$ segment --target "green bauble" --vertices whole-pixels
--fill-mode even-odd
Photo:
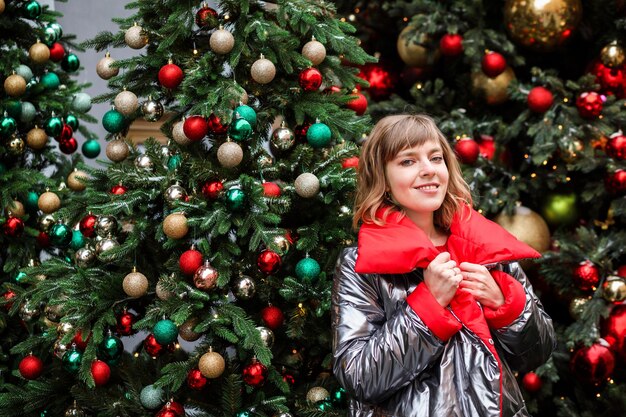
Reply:
[[[329,400],[323,400],[316,404],[317,408],[323,411],[329,411],[334,409],[332,402]]]
[[[20,108],[21,106],[21,114],[19,117],[20,121],[25,123],[29,123],[33,121],[36,115],[36,109],[34,105],[32,103],[28,102],[22,102]]]
[[[577,197],[575,193],[571,193],[567,194],[552,194],[547,197],[541,211],[542,216],[546,221],[549,224],[555,227],[572,224],[578,220]]]
[[[48,136],[57,137],[61,133],[63,126],[63,122],[61,118],[56,116],[52,116],[45,123],[44,129]]]
[[[68,246],[72,240],[73,236],[72,229],[68,226],[61,223],[57,223],[51,228],[49,234],[50,242],[53,246],[63,248]]]
[[[21,117],[22,111],[22,103],[18,100],[6,100],[5,110],[9,116],[15,119],[17,119]]]
[[[246,198],[244,191],[238,188],[230,188],[226,193],[226,199],[228,207],[232,210],[239,210],[243,208],[245,204]]]
[[[49,26],[44,27],[44,33],[43,42],[49,47],[50,47],[56,42],[59,40],[59,36],[57,31],[53,30],[55,29]]]
[[[74,132],[78,130],[79,125],[79,121],[78,119],[75,115],[71,114],[67,114],[65,117],[65,123],[69,125],[72,129]]]
[[[141,390],[140,397],[140,401],[143,407],[147,408],[152,410],[160,407],[164,403],[165,399],[165,394],[163,389],[159,387],[152,385],[147,385]]]
[[[38,204],[39,194],[33,191],[29,191],[27,194],[26,199],[22,201],[28,211],[37,211],[38,209]]]
[[[30,82],[33,77],[33,73],[31,69],[27,66],[22,64],[18,66],[15,70],[16,74],[22,76],[27,83]]]
[[[100,145],[98,141],[93,139],[90,139],[83,143],[83,144],[81,149],[84,156],[91,159],[96,158],[100,153],[101,149]]]
[[[58,39],[61,39],[63,34],[63,30],[61,25],[59,23],[55,22],[51,23],[50,23],[46,26],[51,28],[56,32]]]
[[[82,113],[88,112],[91,108],[92,105],[91,98],[88,94],[84,93],[76,93],[73,97],[71,103],[72,108],[77,112]]]
[[[304,281],[311,281],[318,277],[321,271],[319,263],[315,260],[311,258],[304,258],[297,263],[295,271],[297,276]]]
[[[82,360],[82,352],[75,350],[70,350],[63,354],[62,361],[62,365],[65,370],[71,373],[76,373],[80,368]]]
[[[122,341],[117,337],[113,335],[107,335],[98,347],[98,357],[109,364],[115,364],[123,352],[124,349]]]
[[[17,124],[14,118],[7,116],[3,116],[5,117],[0,117],[0,136],[4,137],[8,137],[9,136],[15,132],[17,128]]]
[[[35,19],[39,17],[41,13],[41,6],[37,1],[33,0],[31,0],[26,3],[23,7],[26,16],[31,19]]]
[[[330,128],[326,124],[322,123],[315,123],[309,127],[306,135],[308,143],[314,148],[322,148],[328,146],[331,140],[332,136]]]
[[[80,62],[78,56],[72,53],[65,55],[61,62],[61,66],[64,71],[69,72],[73,72],[77,71],[80,67]]]
[[[104,114],[102,121],[103,127],[110,133],[118,133],[122,131],[124,127],[125,123],[124,116],[116,110],[112,109]]]
[[[245,105],[240,105],[234,109],[234,113],[240,114],[238,115],[247,121],[254,128],[257,122],[257,115],[255,111],[252,107]],[[232,117],[236,119],[236,116]]]
[[[246,119],[242,118],[238,118],[231,123],[229,130],[229,136],[233,139],[237,141],[244,141],[250,137],[252,133],[252,127],[250,123]]]
[[[53,90],[57,89],[60,85],[60,80],[58,76],[58,75],[53,72],[47,72],[41,77],[40,82],[43,87],[48,90]]]
[[[331,396],[331,400],[334,405],[340,408],[345,408],[347,405],[347,394],[345,390],[341,387],[338,388],[332,392]]]
[[[159,344],[163,345],[167,345],[171,343],[176,341],[178,336],[178,329],[174,322],[168,319],[163,319],[156,323],[153,328],[153,333],[156,340]]]
[[[170,156],[167,163],[168,170],[173,171],[177,169],[181,166],[182,160],[182,159],[181,155],[177,154]]]
[[[85,245],[85,238],[83,234],[78,230],[73,230],[72,232],[72,236],[70,244],[71,249],[76,250],[80,249],[81,248]]]

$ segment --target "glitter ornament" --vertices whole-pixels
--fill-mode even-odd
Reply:
[[[306,397],[307,401],[312,403],[316,403],[320,401],[323,401],[330,397],[330,394],[325,388],[321,387],[312,387],[307,393]]]
[[[232,34],[228,31],[224,29],[220,26],[221,27],[210,35],[209,43],[211,50],[217,54],[221,55],[228,54],[232,50],[234,46],[235,40]]]
[[[264,196],[272,198],[279,197],[281,194],[281,190],[279,186],[276,183],[272,182],[265,182],[262,184],[264,191]]]
[[[132,272],[126,275],[123,280],[123,290],[129,297],[133,298],[137,298],[142,296],[146,294],[149,286],[149,282],[145,275],[139,272],[138,273],[134,267]]]
[[[111,65],[115,63],[115,60],[111,57],[109,52],[107,52],[104,58],[100,59],[96,67],[96,72],[99,77],[105,80],[108,80],[113,77],[118,75],[120,69]]]
[[[225,369],[225,361],[223,357],[218,352],[209,351],[201,356],[199,363],[199,368],[203,376],[210,379],[215,379],[222,375]]]
[[[281,309],[275,306],[269,306],[265,307],[261,312],[262,322],[269,328],[274,331],[281,327],[284,322],[284,315]]]
[[[298,278],[304,281],[310,282],[319,276],[321,272],[321,268],[318,262],[311,258],[304,258],[297,263],[295,271]]]
[[[133,26],[128,29],[125,33],[124,40],[127,45],[133,49],[140,49],[144,47],[148,42],[148,38],[143,32],[143,28],[135,23]]]
[[[84,171],[78,170],[76,169],[72,172],[71,172],[67,179],[67,183],[68,187],[74,191],[82,191],[86,189],[86,182],[88,178],[88,174]]]
[[[164,319],[159,321],[154,325],[153,329],[153,333],[157,342],[163,345],[167,345],[176,341],[178,337],[178,329],[174,322],[168,319]]]
[[[186,251],[180,256],[179,261],[179,266],[182,273],[186,275],[193,275],[197,269],[201,267],[203,262],[203,258],[202,253],[192,247],[192,249]]]
[[[172,239],[179,239],[183,237],[187,234],[188,230],[187,220],[184,214],[180,213],[172,213],[165,218],[163,222],[163,231],[165,235]]]
[[[141,390],[140,395],[140,401],[143,407],[153,410],[159,407],[164,404],[165,398],[165,394],[162,388],[152,385],[147,385]]]
[[[331,141],[332,137],[332,133],[330,129],[325,123],[317,122],[309,127],[307,131],[307,141],[312,147],[317,149],[325,147],[329,145]]]
[[[425,67],[433,64],[434,58],[434,54],[431,54],[429,50],[423,46],[417,43],[414,43],[412,39],[414,36],[417,30],[415,26],[409,25],[401,31],[398,37],[396,45],[399,57],[407,65],[413,67]]]
[[[7,95],[14,97],[19,97],[23,95],[26,91],[26,82],[22,76],[16,74],[12,74],[7,77],[4,82],[4,89]]]
[[[198,340],[203,334],[195,331],[194,330],[197,325],[200,321],[200,319],[196,317],[188,318],[185,322],[184,321],[178,329],[178,333],[181,338],[186,341],[191,342]]]
[[[320,64],[325,60],[326,56],[326,49],[324,45],[318,41],[313,37],[311,41],[307,42],[303,47],[301,52],[303,56],[311,61],[312,65],[316,66]]]
[[[581,290],[585,291],[589,290],[598,285],[600,278],[600,273],[598,267],[588,260],[585,260],[576,267],[573,272],[573,276],[574,280],[578,286]]]
[[[124,160],[128,157],[130,151],[128,146],[123,140],[119,139],[115,139],[107,144],[106,151],[105,151],[107,158],[114,162],[120,162]]]
[[[132,91],[124,90],[116,95],[114,102],[115,108],[118,112],[124,116],[132,116],[136,112],[139,107],[139,102],[137,97]]]
[[[253,80],[260,84],[267,84],[273,80],[276,74],[276,67],[270,60],[266,59],[262,56],[252,64],[251,71],[251,76]]]
[[[59,209],[61,205],[61,201],[57,194],[50,191],[47,191],[39,196],[38,202],[38,206],[41,211],[47,214],[53,213]]]
[[[27,134],[26,141],[26,145],[30,147],[31,149],[36,150],[40,150],[45,148],[48,142],[48,136],[44,130],[37,127],[31,129]]]
[[[240,145],[234,142],[229,141],[224,143],[218,148],[217,155],[218,160],[221,165],[226,168],[233,168],[239,165],[243,159],[243,151]]]
[[[185,119],[177,122],[173,125],[172,132],[172,136],[175,142],[182,146],[187,146],[193,142],[185,135],[184,130],[184,125]]]
[[[306,198],[310,198],[315,197],[319,193],[320,187],[320,183],[318,178],[314,174],[308,173],[304,173],[299,175],[296,179],[294,183],[295,190],[297,194],[301,197]]]
[[[72,109],[79,113],[86,113],[91,109],[92,105],[91,97],[85,93],[77,93],[73,95],[71,103]]]
[[[50,56],[50,51],[48,47],[44,44],[38,41],[30,47],[29,52],[29,56],[32,62],[36,64],[45,64],[49,60]]]
[[[102,121],[103,126],[108,132],[113,134],[121,132],[125,126],[125,119],[123,115],[115,109],[111,109],[104,114]]]

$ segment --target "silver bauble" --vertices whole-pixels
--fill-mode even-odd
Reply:
[[[121,139],[116,139],[110,142],[109,142],[106,148],[106,155],[111,161],[116,162],[120,162],[124,160],[128,157],[129,153],[129,148],[127,144]]]
[[[318,194],[320,187],[320,183],[318,178],[314,174],[308,173],[304,173],[299,175],[296,179],[294,183],[296,193],[300,196],[304,198],[310,198],[314,197]]]
[[[290,247],[290,243],[289,241],[285,236],[281,235],[277,235],[272,239],[277,248],[277,252],[280,256],[285,255],[288,251]]]
[[[161,155],[167,162],[167,160],[172,154],[171,149],[166,145],[165,145],[161,147]]]
[[[54,345],[53,348],[53,352],[55,356],[59,359],[63,359],[62,358],[67,351],[68,349],[68,345],[60,343],[60,340],[57,340]]]
[[[136,24],[129,28],[125,33],[124,40],[126,44],[130,47],[134,49],[141,49],[147,44],[148,40],[147,36],[143,32],[142,27]]]
[[[25,302],[25,303],[21,305],[18,313],[21,319],[26,322],[30,322],[38,318],[40,314],[40,310],[29,302]]]
[[[312,403],[316,403],[324,400],[330,396],[329,392],[324,388],[322,387],[312,387],[307,393],[306,400]]]
[[[302,49],[302,55],[311,61],[313,66],[319,65],[323,62],[326,57],[326,49],[324,45],[318,41],[314,39],[305,44]]]
[[[108,215],[102,215],[97,218],[95,226],[95,230],[97,235],[101,237],[110,237],[117,233],[118,228],[118,224],[117,220],[114,216]]]
[[[257,60],[252,64],[251,71],[251,76],[253,80],[260,84],[266,84],[272,81],[276,74],[276,69],[274,64],[269,60],[261,56],[261,58]]]
[[[86,246],[77,250],[74,255],[75,264],[79,267],[86,268],[90,266],[96,258],[96,254],[94,249],[90,247]]]
[[[156,122],[161,119],[164,113],[164,109],[163,105],[159,102],[150,98],[148,100],[143,102],[141,106],[141,112],[145,120],[151,122]]]
[[[106,252],[119,246],[119,243],[115,239],[109,238],[104,238],[96,243],[96,248],[95,248],[97,255],[98,259],[102,261],[106,261],[108,260]]]
[[[134,162],[136,168],[140,169],[151,170],[153,166],[153,162],[149,156],[145,154],[142,154],[137,156]]]
[[[204,265],[197,269],[195,273],[193,278],[194,284],[198,289],[205,290],[211,290],[216,286],[219,275],[217,270],[211,266],[209,262],[205,261]]]
[[[231,141],[229,141],[224,143],[218,148],[217,155],[218,160],[223,167],[227,168],[231,168],[235,167],[239,165],[243,159],[243,151],[240,145]]]
[[[228,31],[220,27],[221,28],[212,33],[210,37],[209,42],[211,50],[217,54],[222,55],[229,53],[234,47],[235,40],[232,34]]]
[[[256,290],[256,285],[254,281],[250,276],[242,275],[236,283],[233,289],[236,297],[240,300],[248,300],[255,296]]]
[[[171,208],[175,203],[177,201],[184,199],[186,196],[186,192],[183,187],[178,184],[174,184],[166,189],[165,194],[165,199]]]
[[[41,215],[38,219],[38,224],[40,231],[47,232],[45,233],[49,232],[50,228],[56,223],[56,221],[53,215],[49,214],[43,214],[45,215]]]
[[[103,58],[99,61],[96,67],[96,72],[99,77],[105,80],[107,80],[119,74],[119,68],[113,67],[111,66],[115,61],[108,52],[107,52]]]
[[[181,120],[173,125],[172,132],[172,137],[176,143],[177,142],[179,145],[186,146],[193,142],[184,134],[183,125],[184,127],[184,120]]]
[[[259,326],[255,328],[259,331],[261,339],[263,343],[267,348],[271,349],[274,343],[275,337],[274,338],[274,333],[268,328],[263,326]]]
[[[138,98],[132,91],[124,90],[116,95],[114,102],[115,107],[118,112],[125,116],[130,116],[134,114],[139,107],[139,103]]]
[[[294,146],[295,142],[295,136],[292,130],[288,128],[284,126],[279,127],[273,131],[271,136],[270,143],[271,149],[274,151],[282,152],[286,151],[290,149]]]

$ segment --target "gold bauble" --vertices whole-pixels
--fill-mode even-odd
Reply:
[[[67,179],[67,183],[68,187],[74,191],[82,191],[86,189],[86,180],[88,179],[88,175],[86,172],[79,170],[75,170],[70,173]]]
[[[54,192],[47,191],[40,195],[38,202],[38,206],[41,211],[47,214],[53,213],[59,209],[61,205],[61,201],[59,197]]]
[[[124,40],[126,44],[130,47],[134,49],[140,49],[144,47],[148,42],[148,38],[143,32],[142,27],[136,24],[129,28],[125,33]]]
[[[580,0],[507,0],[504,7],[504,24],[512,39],[519,44],[543,52],[552,51],[568,39],[579,24],[582,16],[582,5]]]
[[[329,393],[325,388],[321,387],[312,387],[307,393],[306,398],[308,402],[315,403],[325,400],[325,399],[329,398],[330,394]]]
[[[217,378],[222,375],[225,369],[225,361],[223,357],[219,353],[215,352],[209,351],[200,358],[198,367],[202,374],[205,378],[213,379]]]
[[[222,55],[229,53],[234,47],[235,40],[232,34],[228,31],[221,27],[211,34],[209,41],[210,46],[211,50],[217,54]]]
[[[482,99],[489,105],[495,105],[503,103],[508,100],[508,94],[507,89],[511,82],[516,79],[515,74],[511,68],[507,66],[507,69],[495,78],[490,78],[481,71],[474,72],[471,76],[472,90],[473,94]]]
[[[124,160],[128,157],[129,153],[129,148],[125,141],[121,139],[115,139],[107,144],[106,151],[106,155],[111,161],[116,162],[120,162]]]
[[[603,48],[600,53],[600,59],[604,65],[610,68],[618,68],[623,65],[626,58],[626,54],[624,50],[617,42],[618,41],[613,41],[608,45]]]
[[[129,297],[136,298],[140,297],[146,294],[148,289],[149,283],[147,277],[138,271],[137,273],[135,269],[132,272],[126,275],[123,280],[123,290]]]
[[[7,94],[12,97],[18,97],[23,95],[26,91],[26,83],[25,79],[21,76],[16,74],[12,74],[5,79],[4,84],[4,89]]]
[[[29,56],[32,61],[37,64],[42,64],[46,63],[49,59],[50,55],[50,51],[48,47],[44,44],[38,41],[38,42],[32,45],[29,50]]]
[[[261,54],[261,58],[257,60],[252,64],[251,71],[251,76],[253,80],[260,84],[266,84],[272,81],[276,74],[276,69],[274,64],[270,60],[266,59]]]
[[[413,67],[426,67],[432,65],[437,58],[437,54],[422,46],[411,41],[411,39],[416,31],[416,26],[409,25],[402,30],[399,35],[396,44],[398,53],[403,62],[407,65]],[[424,35],[422,41],[425,42],[427,40]]]
[[[589,302],[590,298],[586,297],[575,297],[570,301],[569,308],[569,312],[572,318],[576,320],[580,319],[586,304]]]
[[[166,236],[172,239],[179,239],[183,237],[187,234],[188,230],[187,219],[184,214],[180,213],[172,213],[165,218],[163,222],[163,230]]]
[[[26,142],[27,146],[34,150],[39,150],[44,149],[48,142],[48,136],[44,130],[40,128],[36,127],[32,129],[27,133]]]
[[[308,173],[303,173],[298,176],[294,182],[294,186],[296,193],[300,196],[304,198],[310,198],[314,197],[318,194],[320,187],[320,183],[318,178],[314,174]]]
[[[240,145],[231,141],[229,141],[224,143],[218,148],[217,155],[218,160],[221,165],[226,168],[231,168],[235,167],[239,165],[243,159],[243,151]]]
[[[501,213],[493,220],[519,240],[527,244],[539,252],[544,252],[549,249],[550,243],[550,234],[549,229],[545,221],[540,215],[526,207],[521,206],[516,208],[516,212],[511,216]]]
[[[99,77],[105,80],[107,80],[119,74],[119,68],[110,66],[116,61],[111,57],[108,51],[103,58],[97,63],[96,71]]]
[[[303,47],[301,52],[303,56],[311,61],[314,66],[321,64],[325,60],[327,52],[325,46],[314,38],[312,40],[306,43]]]
[[[186,341],[191,342],[198,340],[202,335],[202,333],[195,332],[194,329],[201,320],[197,317],[193,317],[188,319],[182,323],[178,330],[179,331],[179,335],[182,339]]]
[[[23,205],[20,201],[14,200],[10,202],[6,206],[5,210],[7,214],[11,216],[20,218],[25,216],[25,210]]]
[[[12,135],[8,142],[7,147],[8,152],[12,155],[17,156],[22,155],[24,151],[25,147],[25,145],[24,140],[20,137],[16,135]]]
[[[132,116],[136,112],[139,107],[139,103],[138,98],[134,93],[130,91],[124,90],[116,95],[114,101],[115,109],[120,113],[125,116]]]
[[[626,299],[626,280],[620,276],[614,275],[609,275],[606,279],[602,286],[603,292],[603,297],[608,301],[614,303],[620,303]]]

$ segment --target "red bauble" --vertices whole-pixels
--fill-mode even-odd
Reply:
[[[503,55],[496,52],[490,51],[485,54],[482,59],[481,64],[482,70],[484,74],[491,78],[494,78],[503,73],[507,66],[507,62]]]
[[[266,274],[270,275],[278,271],[281,265],[281,258],[277,253],[270,250],[263,250],[259,255],[257,259],[257,264],[260,270]]]
[[[626,85],[626,69],[624,66],[616,68],[611,68],[604,65],[600,60],[596,60],[591,65],[590,72],[596,76],[596,83],[600,84],[600,91],[606,94],[613,94],[620,98],[624,96]]]
[[[169,411],[173,412],[175,416],[181,417],[185,417],[185,413],[184,406],[180,403],[171,400],[166,403],[166,405],[161,409],[162,413],[164,411]]]
[[[605,150],[608,156],[615,159],[622,160],[626,159],[626,136],[620,134],[612,137],[609,139],[606,145]]]
[[[223,184],[219,181],[213,181],[205,183],[202,187],[201,192],[205,197],[213,200],[218,198],[220,193],[223,189]]]
[[[189,140],[194,141],[199,141],[207,135],[208,131],[208,126],[206,121],[204,117],[200,116],[191,116],[186,118],[183,124],[183,131],[185,135]]]
[[[262,184],[264,191],[264,195],[267,197],[279,197],[281,194],[281,190],[279,186],[276,183],[272,182],[265,182]]]
[[[308,68],[299,73],[299,86],[306,91],[315,91],[319,89],[322,83],[323,78],[321,73],[318,69],[314,68]]]
[[[530,110],[536,113],[544,113],[552,106],[554,99],[553,95],[550,90],[541,86],[537,86],[532,88],[527,97],[527,103]]]
[[[114,186],[111,188],[111,193],[115,195],[122,195],[126,193],[128,189],[128,188],[122,185],[123,184],[119,184]]]
[[[91,373],[94,380],[96,386],[100,386],[105,385],[109,381],[111,372],[110,368],[108,364],[100,360],[94,360],[91,365]]]
[[[608,317],[601,321],[601,335],[609,344],[616,357],[624,364],[626,364],[626,304],[621,304],[613,307]]]
[[[21,218],[9,216],[3,226],[3,231],[6,236],[15,238],[19,237],[23,234],[24,228],[24,223]]]
[[[342,162],[342,166],[344,169],[353,168],[357,169],[358,168],[359,158],[358,156],[354,156],[344,159]]]
[[[626,170],[618,169],[611,174],[608,174],[605,178],[605,187],[609,193],[616,195],[621,195],[626,193]]]
[[[606,381],[612,374],[615,364],[615,359],[609,348],[598,343],[596,343],[589,347],[582,347],[575,352],[571,360],[570,365],[571,371],[582,381],[592,384],[599,384]]]
[[[208,119],[208,128],[210,133],[214,135],[222,135],[227,133],[229,126],[228,124],[222,124],[220,119],[216,114],[211,114]]]
[[[172,63],[168,63],[161,68],[158,73],[158,79],[160,84],[165,87],[169,89],[173,89],[179,86],[183,79],[184,75],[182,69],[177,65]]]
[[[196,390],[200,390],[206,386],[208,379],[204,377],[199,369],[193,369],[188,372],[187,378],[187,384],[191,389]]]
[[[368,103],[366,97],[362,93],[358,92],[353,94],[355,98],[346,103],[346,107],[354,111],[359,116],[364,114],[367,108]]]
[[[196,271],[203,263],[203,257],[202,253],[194,249],[191,249],[186,251],[180,256],[179,261],[179,266],[182,273],[186,275],[193,275]]]
[[[306,143],[307,141],[307,134],[308,130],[311,125],[312,124],[308,122],[304,122],[303,124],[295,126],[294,130],[293,130],[297,141],[302,143]]]
[[[273,306],[269,306],[264,308],[261,312],[261,316],[262,320],[266,327],[270,328],[270,329],[275,331],[283,325],[284,321],[284,315],[281,309],[277,307]]]
[[[386,99],[392,93],[396,86],[397,81],[397,77],[379,63],[374,63],[361,66],[360,70],[359,77],[369,82],[370,86],[367,90],[370,94],[371,98],[375,100],[379,100]]]
[[[36,239],[39,246],[43,248],[51,247],[49,246],[51,245],[49,236],[45,231],[44,233],[43,231],[38,234]]]
[[[50,59],[54,62],[60,62],[63,58],[65,54],[65,52],[64,48],[60,43],[56,42],[49,48],[50,50]]]
[[[462,163],[470,165],[474,164],[477,160],[480,153],[480,149],[478,144],[472,138],[464,137],[457,141],[454,148],[457,155]]]
[[[20,361],[19,366],[19,371],[22,377],[29,380],[37,379],[43,371],[43,362],[37,357],[33,355],[30,355],[25,357]]]
[[[590,260],[585,260],[578,265],[574,270],[573,275],[574,280],[581,290],[586,291],[598,285],[600,277],[599,269]]]
[[[135,315],[127,311],[123,311],[117,318],[116,331],[119,335],[126,336],[132,335],[135,332],[132,327],[135,322],[137,318]]]
[[[67,140],[60,140],[59,144],[59,148],[63,153],[67,154],[71,154],[76,151],[78,144],[77,145],[77,140],[75,138],[71,138]]]
[[[522,384],[527,391],[532,393],[536,392],[540,390],[542,386],[542,380],[538,375],[533,372],[529,372],[524,375],[522,380]]]
[[[458,34],[445,34],[440,40],[440,50],[442,55],[452,57],[460,55],[463,51],[463,43],[462,45],[463,37]]]
[[[62,141],[71,139],[74,133],[72,128],[68,124],[64,123],[62,127],[61,132],[55,138],[57,141],[62,142]]]
[[[246,366],[243,371],[243,379],[245,383],[253,387],[258,387],[262,385],[265,381],[267,369],[264,365],[257,361],[253,361],[253,362]]]
[[[495,154],[495,142],[493,137],[489,135],[482,134],[477,142],[479,147],[479,155],[486,159],[492,160]]]
[[[618,267],[617,271],[617,275],[623,278],[626,278],[626,265],[622,265]]]
[[[151,356],[155,357],[162,353],[165,347],[157,342],[155,337],[151,332],[146,338],[143,343],[144,348],[147,353]]]
[[[603,109],[603,104],[606,99],[603,95],[593,91],[591,92],[584,92],[579,95],[576,101],[576,106],[581,117],[590,119],[598,117],[601,113]]]
[[[95,225],[97,221],[97,217],[92,214],[88,214],[80,220],[79,225],[80,232],[86,237],[93,237],[95,234]]]
[[[205,27],[209,29],[217,27],[218,17],[218,12],[210,7],[204,6],[196,12],[195,20],[196,24],[200,27],[204,28]]]
[[[76,344],[76,347],[81,350],[85,350],[88,344],[88,342],[91,336],[91,334],[88,335],[87,339],[83,339],[81,330],[78,330],[72,340],[72,343]]]

